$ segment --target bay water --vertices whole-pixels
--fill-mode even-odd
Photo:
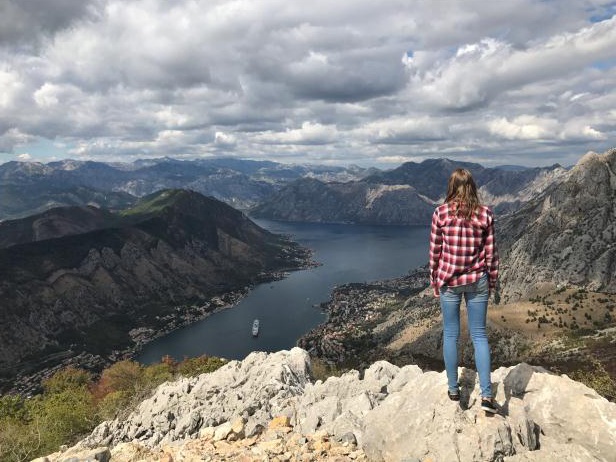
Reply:
[[[293,223],[264,220],[253,220],[259,225],[272,232],[290,235],[293,240],[313,250],[313,257],[321,266],[292,272],[285,279],[257,285],[235,306],[212,315],[189,326],[174,331],[147,344],[136,358],[142,364],[152,364],[167,355],[179,360],[204,354],[232,359],[242,359],[253,351],[275,351],[292,348],[301,336],[325,320],[325,315],[319,308],[319,304],[328,300],[334,287],[351,282],[366,282],[402,276],[412,269],[427,263],[429,230],[428,226],[382,226],[331,224]],[[252,322],[256,317],[260,320],[259,335],[254,338],[251,333]]]

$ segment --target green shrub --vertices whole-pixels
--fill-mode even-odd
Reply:
[[[580,382],[595,390],[601,395],[613,401],[616,400],[616,382],[610,376],[600,361],[595,358],[590,357],[585,370],[582,369],[574,371],[570,374],[571,378]]]
[[[134,361],[128,360],[118,362],[103,371],[96,383],[89,372],[72,367],[62,369],[43,382],[43,393],[30,399],[14,396],[0,396],[0,462],[21,462],[58,451],[59,445],[75,443],[102,421],[126,416],[161,383],[172,380],[178,375],[191,376],[214,371],[226,363],[224,359],[202,356],[177,363],[170,358],[163,358],[163,362],[145,367]]]
[[[150,365],[142,369],[140,380],[142,386],[149,389],[153,389],[163,383],[174,379],[174,373],[173,366],[166,363],[160,363],[156,364]]]
[[[104,396],[97,404],[97,416],[100,421],[112,420],[118,418],[125,417],[130,413],[133,396],[130,392],[121,390],[112,392]]]
[[[137,389],[139,384],[142,373],[142,366],[137,362],[129,360],[123,360],[112,365],[103,371],[97,385],[97,393],[102,396],[115,391],[133,391]]]
[[[203,355],[195,358],[187,358],[178,364],[176,370],[179,375],[190,377],[199,375],[203,373],[209,373],[215,371],[228,362],[220,358]]]
[[[41,428],[36,423],[32,423],[18,419],[8,418],[0,418],[0,462],[17,462],[28,461],[42,454],[41,447]]]
[[[19,462],[29,460],[38,456],[57,451],[60,445],[74,442],[93,429],[97,421],[93,397],[89,389],[91,377],[89,373],[73,368],[65,368],[43,382],[44,394],[28,399],[12,396],[0,397],[0,462]]]
[[[46,452],[55,452],[60,445],[76,441],[80,437],[92,430],[97,423],[95,407],[92,395],[86,387],[82,387],[64,390],[58,393],[46,393],[27,402],[33,422],[42,429],[41,436],[41,448]]]
[[[54,375],[47,379],[43,380],[42,385],[45,393],[49,394],[60,393],[64,391],[76,389],[89,385],[92,380],[92,374],[84,370],[69,366],[56,372]]]
[[[0,419],[10,419],[25,420],[27,416],[27,412],[25,408],[24,400],[21,396],[13,395],[7,395],[5,396],[0,396]]]

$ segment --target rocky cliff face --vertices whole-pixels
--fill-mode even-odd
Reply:
[[[390,185],[397,184],[406,184],[414,186],[420,193],[435,201],[444,198],[448,179],[454,169],[463,168],[468,169],[473,175],[485,202],[494,205],[514,199],[526,200],[539,192],[552,182],[566,174],[566,170],[556,164],[549,167],[514,169],[488,168],[476,163],[454,161],[447,159],[428,159],[420,163],[408,162],[390,171],[380,172],[366,178],[365,181]]]
[[[512,211],[556,182],[562,181],[568,171],[557,165],[545,168],[524,169],[513,171],[495,168],[485,168],[478,164],[451,161],[447,159],[431,159],[420,163],[409,162],[391,171],[376,173],[356,182],[342,183],[331,182],[327,183],[304,179],[293,182],[251,211],[255,216],[279,220],[320,222],[390,224],[428,224],[435,204],[443,199],[451,172],[458,167],[470,169],[477,181],[483,201],[494,207],[497,213]]]
[[[498,235],[502,245],[503,264],[501,282],[504,298],[514,300],[526,296],[542,285],[555,286],[572,285],[610,292],[616,292],[616,148],[603,154],[589,153],[582,158],[563,182],[552,185],[541,195],[513,214],[503,218],[499,224]]]
[[[216,200],[189,191],[171,190],[147,198],[135,207],[107,221],[93,210],[96,219],[88,221],[91,226],[98,224],[98,229],[71,235],[76,227],[66,225],[67,214],[62,215],[62,227],[52,225],[52,239],[23,242],[0,250],[0,346],[0,375],[9,381],[16,372],[40,368],[43,362],[65,358],[85,352],[102,355],[131,347],[134,341],[129,332],[135,327],[146,327],[153,333],[167,329],[175,317],[198,319],[220,305],[211,303],[211,297],[243,289],[255,281],[274,277],[271,272],[300,267],[306,263],[308,256],[305,250],[290,242],[258,227],[243,214]],[[21,228],[26,229],[38,220],[28,220]],[[82,209],[75,215],[83,218]]]
[[[253,216],[289,221],[310,222],[380,224],[423,224],[429,222],[433,209],[432,201],[420,195],[411,185],[391,185],[375,184],[367,182],[325,183],[315,179],[301,179],[284,188],[265,203],[251,210]]]
[[[335,460],[409,461],[422,460],[455,461],[507,461],[616,460],[616,404],[608,402],[591,389],[566,377],[551,374],[541,368],[523,364],[494,371],[492,377],[499,413],[488,417],[480,409],[479,387],[475,371],[461,368],[461,402],[453,402],[446,397],[446,373],[423,372],[416,366],[397,367],[384,361],[376,362],[361,375],[355,370],[323,381],[311,381],[309,355],[303,350],[296,348],[271,354],[253,353],[241,362],[233,361],[212,373],[161,385],[150,399],[145,400],[128,418],[103,423],[88,437],[70,450],[48,456],[47,461],[78,460],[94,447],[110,461],[149,460],[164,457],[168,460],[269,460],[275,457],[291,460]],[[341,446],[338,459],[330,457],[336,443]]]

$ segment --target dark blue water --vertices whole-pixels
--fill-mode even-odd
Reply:
[[[252,351],[276,351],[293,347],[299,337],[325,320],[325,316],[316,305],[329,299],[331,291],[335,286],[350,282],[365,282],[401,276],[427,262],[429,227],[374,226],[288,223],[260,220],[254,220],[261,226],[273,232],[292,235],[292,239],[314,250],[314,259],[323,265],[315,268],[293,272],[285,279],[257,286],[234,307],[212,315],[201,321],[173,332],[148,344],[136,359],[145,364],[159,361],[163,355],[170,355],[177,360],[204,354],[234,359],[242,359]],[[260,319],[260,329],[258,338],[251,335],[251,326],[255,318]]]

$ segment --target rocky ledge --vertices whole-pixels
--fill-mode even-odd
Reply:
[[[460,369],[461,402],[450,401],[446,395],[446,378],[444,372],[424,372],[414,364],[398,367],[384,361],[375,362],[362,374],[353,370],[342,376],[311,382],[309,353],[299,348],[270,354],[254,352],[244,360],[230,362],[215,372],[164,384],[127,417],[103,423],[89,436],[69,450],[47,456],[46,461],[109,460],[113,461],[164,460],[303,460],[444,461],[542,461],[581,460],[616,461],[616,404],[608,402],[593,390],[564,376],[551,374],[541,367],[522,364],[493,371],[492,377],[499,414],[488,416],[480,409],[479,389],[475,371]]]

